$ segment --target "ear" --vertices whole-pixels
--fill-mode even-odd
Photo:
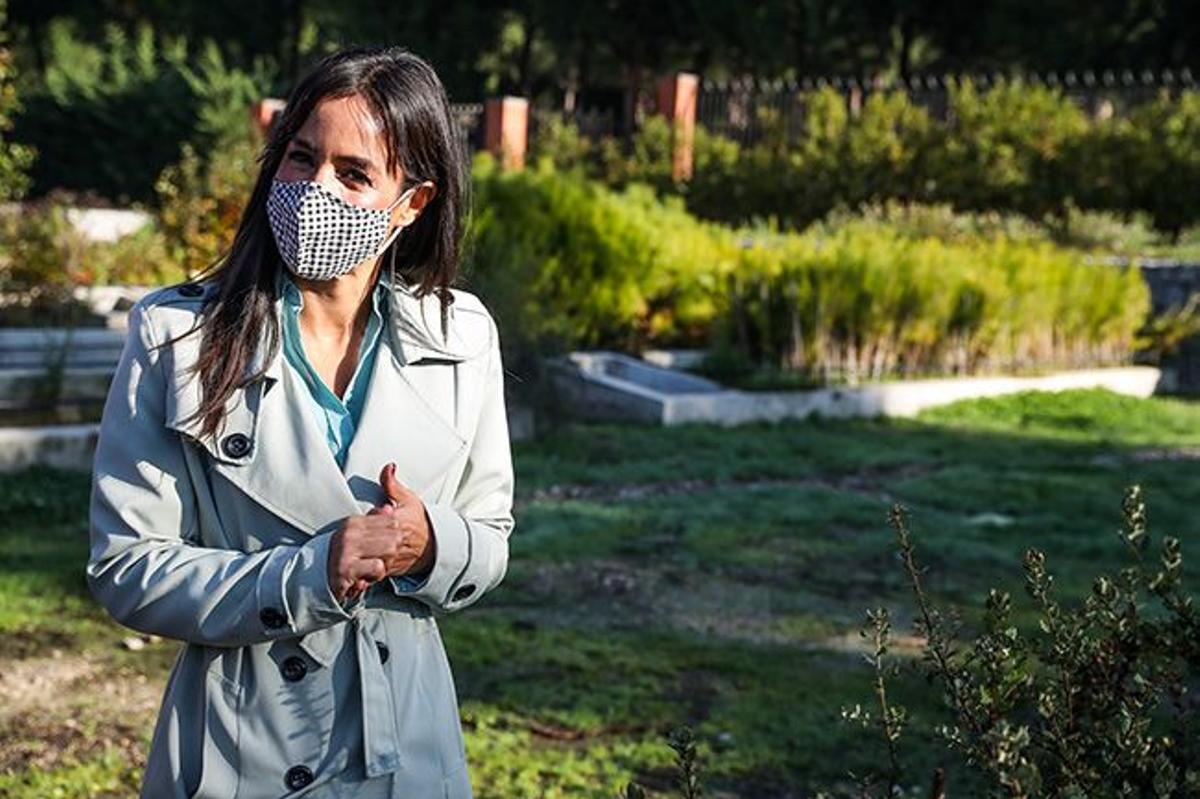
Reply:
[[[406,226],[410,225],[417,219],[424,208],[437,195],[437,189],[434,183],[430,181],[424,181],[413,189],[407,200],[396,206],[392,212],[392,221],[394,225]]]

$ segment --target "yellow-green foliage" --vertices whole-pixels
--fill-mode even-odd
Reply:
[[[819,380],[876,379],[896,374],[1091,365],[1126,360],[1149,307],[1148,291],[1137,270],[1085,262],[1084,256],[1029,233],[979,221],[958,227],[951,241],[920,232],[946,225],[935,213],[915,224],[891,212],[834,220],[800,234],[726,228],[699,221],[685,212],[677,198],[659,202],[647,187],[633,183],[616,192],[575,174],[556,173],[548,163],[526,172],[501,173],[486,155],[476,161],[474,177],[479,211],[473,225],[474,256],[469,280],[494,306],[510,347],[531,352],[579,347],[708,344],[735,351],[744,364],[801,371]]]
[[[547,164],[520,172],[501,172],[486,153],[476,158],[474,172],[476,211],[472,226],[474,252],[466,281],[489,299],[514,340],[545,350],[557,346],[640,346],[651,340],[665,340],[688,330],[699,331],[717,315],[720,295],[719,274],[732,268],[736,252],[732,231],[696,220],[684,210],[679,200],[660,202],[648,187],[634,184],[617,193],[582,177],[556,172]]]
[[[877,379],[896,373],[969,373],[997,369],[1087,365],[1119,362],[1130,354],[1136,332],[1149,310],[1149,292],[1137,269],[1087,263],[1081,254],[1042,241],[1013,239],[1000,235],[950,241],[909,235],[884,222],[860,220],[760,242],[743,251],[730,294],[730,315],[725,337],[763,365],[802,370],[822,379]]]
[[[113,242],[90,241],[70,224],[65,206],[51,199],[17,208],[0,218],[0,291],[21,293],[56,292],[79,286],[122,284],[133,285],[157,285],[181,280],[186,276],[169,253],[166,241],[154,222]]]

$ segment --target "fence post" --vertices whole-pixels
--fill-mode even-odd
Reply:
[[[681,72],[665,76],[659,79],[657,87],[657,103],[659,113],[666,117],[671,126],[672,156],[672,176],[675,181],[689,180],[693,172],[693,146],[699,78],[696,74]]]
[[[283,112],[287,101],[277,98],[264,98],[252,104],[250,108],[250,114],[256,130],[262,138],[266,136],[277,115]]]
[[[484,146],[498,158],[503,169],[521,169],[524,165],[528,133],[528,100],[520,97],[506,96],[486,99],[485,104],[484,133]]]

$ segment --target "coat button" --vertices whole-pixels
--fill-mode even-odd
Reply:
[[[389,647],[383,642],[376,641],[376,645],[379,653],[381,663],[386,663],[390,655]]]
[[[306,676],[308,669],[306,661],[302,658],[298,656],[290,656],[284,660],[281,670],[282,675],[284,679],[290,682],[296,682],[302,679]]]
[[[472,584],[466,584],[459,588],[452,596],[452,600],[457,602],[465,599],[471,596],[475,590],[475,586]]]
[[[204,288],[198,284],[192,283],[185,283],[178,288],[178,292],[181,296],[190,297],[197,297],[204,294]]]
[[[283,613],[277,609],[272,607],[267,607],[260,610],[260,619],[267,628],[276,629],[284,626],[287,621]]]
[[[249,437],[241,433],[233,433],[222,440],[222,449],[227,456],[239,459],[247,456],[250,452],[252,448],[252,443]]]
[[[285,783],[288,788],[293,791],[299,790],[307,786],[313,782],[314,776],[312,772],[308,767],[300,765],[292,767],[286,772],[285,779]]]

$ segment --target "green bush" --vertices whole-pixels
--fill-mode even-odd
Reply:
[[[679,200],[660,202],[649,187],[635,183],[618,192],[574,173],[560,173],[545,162],[538,168],[503,173],[488,154],[477,155],[473,171],[476,211],[472,227],[472,258],[466,273],[468,283],[485,295],[497,309],[509,343],[532,352],[550,353],[573,347],[609,346],[636,350],[651,341],[698,340],[716,312],[719,289],[714,275],[732,264],[732,232],[697,220],[684,210]]]
[[[185,40],[159,37],[145,24],[130,32],[113,24],[105,28],[103,45],[84,41],[66,20],[54,20],[49,27],[46,78],[26,95],[25,109],[17,119],[13,138],[34,145],[40,154],[32,173],[36,194],[61,189],[94,194],[119,202],[153,200],[155,183],[163,169],[179,159],[183,144],[191,144],[198,153],[219,153],[222,142],[249,124],[248,105],[265,94],[270,82],[271,71],[264,62],[251,74],[227,67],[215,45],[207,43],[191,54]]]
[[[1013,81],[1002,81],[982,93],[968,80],[951,85],[949,92],[949,122],[943,125],[930,157],[929,172],[933,195],[959,208],[982,209],[1008,208],[1038,218],[1047,212],[1058,211],[1077,189],[1075,181],[1086,176],[1071,173],[1066,156],[1070,144],[1087,133],[1089,122],[1082,110],[1055,89]]]
[[[1131,196],[1125,209],[1137,208],[1151,213],[1158,227],[1169,232],[1176,242],[1185,227],[1200,222],[1200,203],[1196,202],[1196,188],[1200,183],[1200,93],[1189,91],[1174,99],[1162,93],[1154,102],[1138,107],[1120,127],[1123,150],[1128,163],[1122,174],[1131,181]]]
[[[68,221],[66,206],[59,197],[53,195],[14,209],[0,218],[0,293],[28,295],[27,300],[36,303],[69,302],[66,297],[74,287],[98,285],[154,285],[175,282],[184,278],[185,274],[168,250],[166,238],[154,222],[113,242],[91,242]]]

